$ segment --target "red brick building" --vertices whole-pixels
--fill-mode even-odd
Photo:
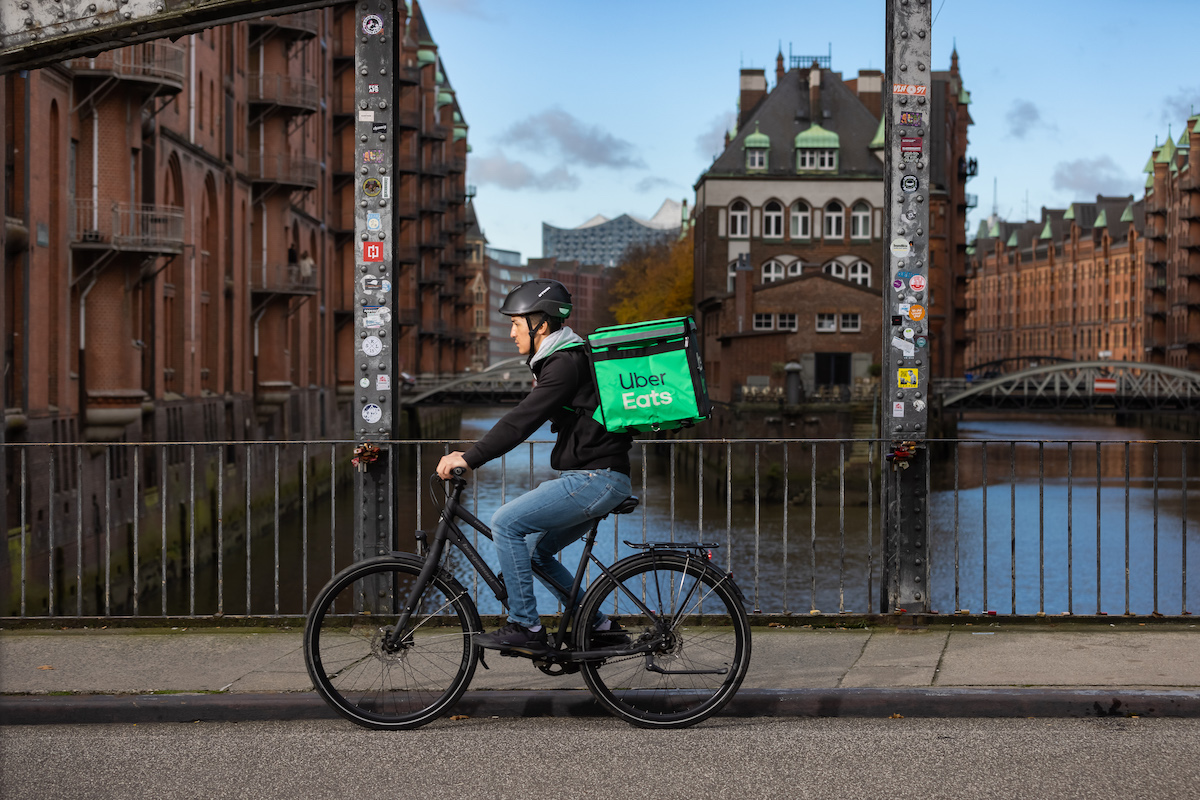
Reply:
[[[737,131],[695,186],[695,298],[710,389],[715,400],[734,401],[750,386],[782,390],[786,379],[779,358],[772,358],[768,370],[741,341],[748,337],[765,345],[772,336],[781,342],[774,350],[801,364],[802,384],[809,395],[819,387],[845,386],[867,379],[881,359],[882,286],[889,281],[883,239],[884,123],[881,114],[883,76],[878,70],[864,70],[848,81],[830,68],[828,57],[793,57],[788,71],[781,52],[776,59],[775,84],[769,91],[764,69],[742,69]],[[950,374],[955,368],[956,344],[964,339],[966,218],[969,201],[964,185],[975,169],[966,157],[969,95],[962,87],[956,52],[948,72],[932,72],[928,126],[931,132],[930,240],[930,361],[936,374]],[[745,293],[735,293],[739,260],[750,268]],[[794,285],[785,291],[775,283]]]
[[[172,42],[160,40],[3,78],[6,134],[5,372],[4,401],[9,441],[150,441],[317,437],[348,432],[349,408],[340,406],[355,380],[353,333],[355,264],[354,215],[354,45],[359,26],[354,4],[227,25]],[[394,272],[396,338],[405,370],[458,372],[470,363],[471,271],[466,268],[466,125],[418,2],[412,2],[400,44],[393,202],[400,220]]]
[[[1195,370],[1200,369],[1200,183],[1195,177],[1200,167],[1192,154],[1200,152],[1199,115],[1191,117],[1177,141],[1169,137],[1153,150],[1145,170],[1148,174],[1143,199],[1098,196],[1095,202],[1074,203],[1064,210],[1044,209],[1040,220],[1014,224],[995,219],[982,224],[969,253],[969,344],[966,350],[968,368],[987,365],[1000,371],[1048,357],[1076,360],[1106,359],[1148,362]],[[1000,366],[993,362],[1015,360]]]

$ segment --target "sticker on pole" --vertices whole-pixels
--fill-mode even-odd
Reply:
[[[368,35],[375,35],[380,33],[383,29],[383,19],[378,15],[372,14],[367,16],[363,19],[362,28],[363,32]]]
[[[918,368],[900,368],[897,372],[897,387],[903,389],[914,389],[918,388]]]
[[[910,84],[898,83],[893,83],[892,92],[894,94],[916,96],[923,96],[927,94],[928,87]]]
[[[364,354],[370,357],[378,356],[382,351],[383,347],[381,339],[375,336],[368,336],[363,340],[361,349]]]
[[[919,126],[922,122],[922,112],[916,111],[901,111],[898,124],[905,126]]]
[[[382,417],[382,411],[379,405],[371,403],[364,406],[361,413],[363,420],[369,424],[374,424],[380,421]]]
[[[912,246],[908,241],[902,238],[896,238],[891,242],[890,247],[891,253],[898,257],[906,257],[912,252]]]
[[[914,291],[922,291],[927,287],[926,278],[921,275],[913,275],[909,280],[909,287]]]
[[[383,247],[381,243],[377,242],[363,242],[363,260],[368,262],[383,261]]]
[[[919,184],[918,177],[911,175],[904,175],[901,180],[901,188],[903,192],[908,193],[915,192],[918,188]]]
[[[900,144],[900,148],[901,152],[921,153],[923,146],[923,137],[901,137]]]
[[[892,416],[896,418],[903,418],[905,405],[903,401],[894,401],[892,404]]]
[[[926,310],[924,306],[920,304],[911,304],[908,311],[909,318],[915,321],[921,321],[926,315]]]

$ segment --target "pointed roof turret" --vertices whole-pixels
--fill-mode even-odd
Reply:
[[[1125,209],[1120,218],[1120,222],[1125,223],[1130,223],[1134,221],[1133,214],[1133,203],[1131,202]]]
[[[1018,247],[1017,229],[1014,228],[1006,242],[1006,247],[1013,248]]]
[[[1075,204],[1071,204],[1068,208],[1063,217],[1064,220],[1075,220]]]
[[[1176,150],[1175,144],[1170,135],[1168,135],[1164,143],[1159,150],[1158,156],[1154,159],[1155,163],[1170,164],[1173,160]]]
[[[1047,218],[1044,227],[1039,236],[1039,240],[1047,240],[1052,239],[1053,235],[1052,231],[1050,218]]]
[[[885,146],[885,119],[881,116],[877,130],[874,137],[868,147],[873,150],[880,149]]]
[[[1107,228],[1107,216],[1106,209],[1101,209],[1093,225],[1094,228]]]

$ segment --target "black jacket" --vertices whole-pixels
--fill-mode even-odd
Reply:
[[[557,470],[610,469],[629,475],[630,471],[629,451],[632,444],[632,435],[611,433],[590,416],[598,404],[598,398],[584,346],[563,348],[532,365],[535,378],[533,389],[516,407],[506,414],[463,455],[472,470],[508,452],[523,442],[549,419],[557,439],[551,455],[551,467]]]

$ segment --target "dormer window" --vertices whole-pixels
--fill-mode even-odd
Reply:
[[[826,129],[815,123],[809,128],[796,135],[794,142],[796,153],[796,171],[837,171],[840,142],[839,135]]]
[[[769,137],[758,130],[758,123],[756,123],[755,131],[746,137],[743,144],[746,155],[746,165],[747,171],[766,171],[769,165],[769,157],[770,141]]]

